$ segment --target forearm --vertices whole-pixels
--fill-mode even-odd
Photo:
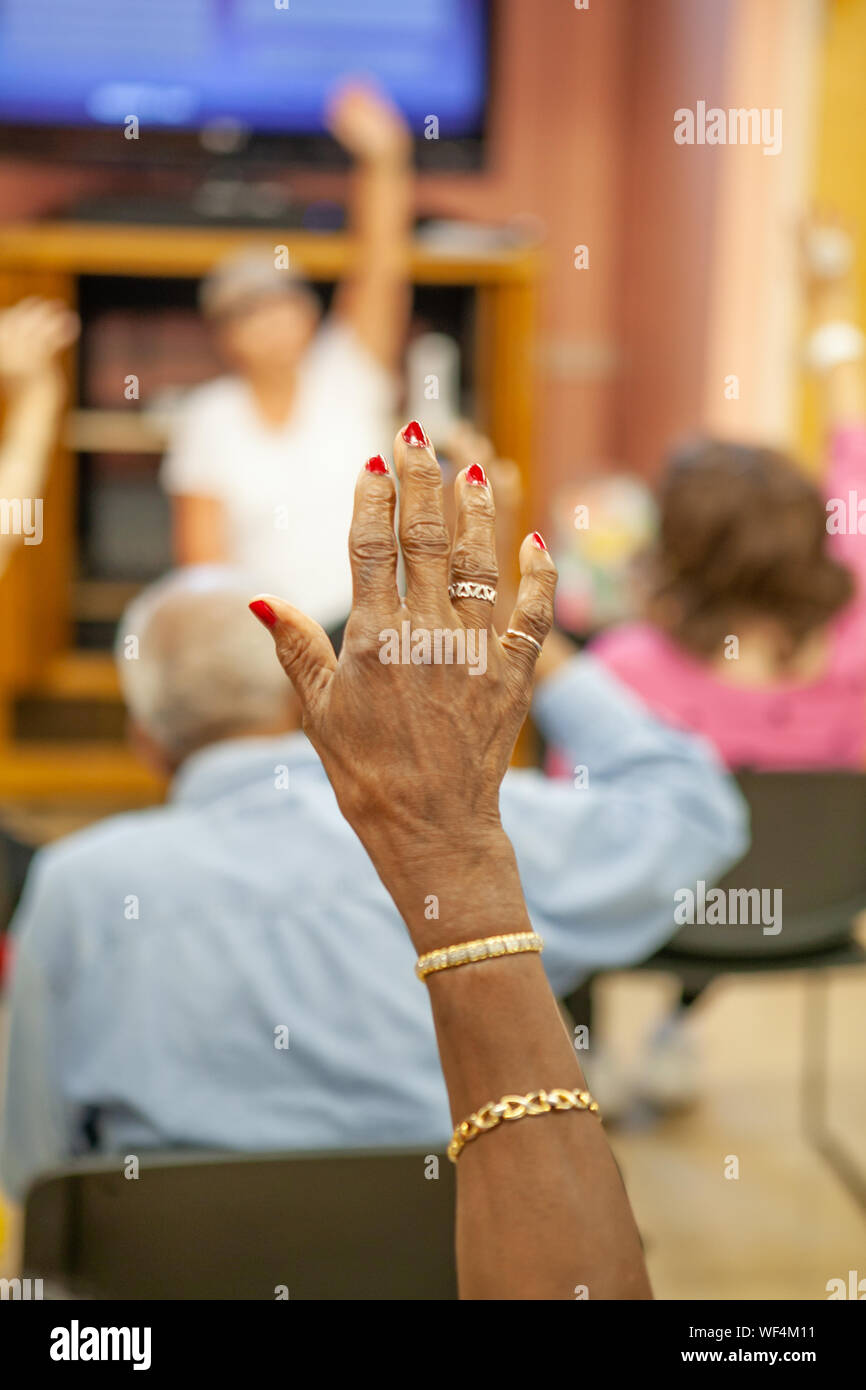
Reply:
[[[41,498],[45,487],[63,399],[62,379],[50,372],[23,386],[10,397],[0,449],[0,498],[20,501]],[[4,571],[12,551],[19,544],[19,537],[13,533],[2,533],[0,537],[0,575]]]
[[[380,157],[359,160],[353,171],[350,211],[350,229],[374,274],[395,277],[405,274],[407,244],[409,237],[412,207],[412,172],[409,153],[407,149]]]
[[[408,315],[410,299],[408,271],[409,245],[412,209],[412,177],[408,154],[396,153],[387,157],[360,161],[353,172],[350,218],[350,230],[357,244],[357,266],[338,299],[338,309],[351,319],[358,335],[371,352],[389,368],[396,365]]]
[[[585,1286],[591,1298],[638,1298],[651,1297],[635,1223],[619,1174],[597,1117],[585,1111],[555,1112],[504,1123],[467,1144],[457,1163],[457,1258],[462,1298],[574,1299],[576,1286]],[[585,1082],[538,956],[525,954],[444,970],[427,977],[442,1066],[455,1125],[488,1102],[554,1088],[585,1090]],[[424,889],[438,881],[445,894],[437,899],[438,921],[427,920],[417,908],[423,894],[398,875],[385,874],[419,952],[484,936],[531,930],[511,844],[503,833],[490,839],[484,856],[469,852],[463,865],[451,858],[446,868],[432,854],[428,866],[412,865],[411,878]]]
[[[586,1111],[566,1111],[533,1116],[502,1124],[465,1145],[457,1164],[457,1253],[460,1290],[462,1298],[573,1299],[582,1285],[590,1298],[630,1299],[651,1297],[636,1225],[622,1182],[598,1117]],[[538,956],[524,955],[446,971],[430,977],[430,993],[441,1059],[455,1125],[491,1100],[557,1088],[584,1090],[585,1082]]]
[[[37,497],[42,490],[52,449],[55,442],[64,394],[63,379],[57,371],[47,371],[23,384],[9,398],[0,451],[0,495],[6,498]]]

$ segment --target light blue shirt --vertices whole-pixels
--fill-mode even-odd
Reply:
[[[402,921],[339,807],[320,763],[306,737],[299,733],[276,739],[244,739],[210,746],[183,765],[166,805],[109,818],[38,853],[15,921],[7,1084],[0,1172],[6,1190],[19,1196],[34,1175],[91,1148],[123,1155],[172,1146],[254,1150],[443,1145],[452,1132],[426,989],[413,974],[415,955]],[[502,821],[514,845],[531,919],[546,941],[542,959],[555,993],[563,997],[591,970],[633,964],[653,953],[673,932],[674,892],[700,878],[710,881],[741,856],[747,845],[746,814],[740,795],[705,743],[665,727],[591,657],[573,659],[539,690],[534,707],[538,725],[586,774],[556,782],[533,770],[509,770],[501,791]]]

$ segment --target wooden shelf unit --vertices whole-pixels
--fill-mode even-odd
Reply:
[[[74,453],[78,451],[161,452],[165,422],[147,412],[71,410],[44,491],[44,539],[38,547],[19,546],[0,581],[0,802],[98,798],[135,804],[157,797],[160,788],[118,744],[87,747],[71,741],[37,747],[13,740],[11,718],[13,701],[19,696],[51,690],[66,699],[70,680],[77,694],[119,699],[105,662],[75,653],[73,645],[73,597],[77,575]],[[75,308],[81,276],[198,277],[238,249],[288,247],[290,264],[315,281],[337,281],[351,270],[357,251],[351,237],[333,234],[73,223],[0,224],[0,306],[33,294],[58,298]],[[415,285],[465,286],[476,290],[475,380],[479,417],[499,450],[519,464],[528,488],[531,455],[536,283],[540,261],[535,249],[509,249],[463,255],[436,251],[417,242],[411,250],[410,274]],[[76,362],[69,360],[70,383],[76,378]]]
[[[169,421],[164,417],[148,410],[79,409],[68,412],[63,435],[63,445],[72,452],[87,452],[161,454],[166,447],[169,433]]]

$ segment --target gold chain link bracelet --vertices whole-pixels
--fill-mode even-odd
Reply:
[[[464,1147],[481,1133],[494,1128],[504,1121],[518,1120],[528,1116],[546,1114],[554,1111],[585,1110],[601,1118],[598,1104],[587,1091],[576,1092],[566,1089],[558,1088],[548,1091],[542,1090],[522,1096],[516,1095],[506,1095],[497,1102],[489,1102],[456,1127],[447,1151],[449,1159],[455,1164]]]
[[[543,939],[533,931],[482,938],[425,953],[418,958],[415,969],[419,979],[423,980],[431,973],[479,961],[526,952],[541,952],[543,948]]]

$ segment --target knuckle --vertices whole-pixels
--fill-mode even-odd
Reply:
[[[353,531],[350,540],[352,555],[362,564],[367,563],[372,564],[385,562],[396,558],[397,550],[396,538],[393,532],[360,529]]]
[[[498,570],[495,555],[489,552],[484,552],[458,541],[452,553],[452,571],[458,578],[476,582],[480,582],[495,586],[498,579]]]
[[[543,641],[550,629],[552,620],[550,605],[541,595],[529,599],[523,606],[521,613],[521,623],[529,633],[539,641]]]
[[[354,608],[348,620],[344,632],[343,647],[347,654],[351,655],[352,660],[362,661],[371,653],[378,656],[378,637],[383,619],[374,610]]]
[[[285,672],[296,686],[303,683],[304,678],[315,669],[315,662],[308,645],[298,640],[294,633],[279,632],[275,641],[277,656]]]
[[[401,530],[401,543],[404,554],[411,558],[434,558],[447,556],[450,551],[450,537],[444,521],[440,519],[417,519],[405,524]]]
[[[461,501],[464,508],[475,516],[482,518],[492,519],[495,512],[495,506],[492,492],[489,487],[483,487],[468,485],[464,487]]]
[[[436,488],[441,487],[441,471],[438,463],[427,451],[410,448],[406,450],[405,477],[414,484],[422,484],[426,483]]]
[[[529,649],[523,650],[524,644],[520,643],[509,647],[509,659],[505,666],[505,681],[512,700],[528,706],[531,696],[534,677],[535,657]]]
[[[535,571],[534,578],[537,586],[542,594],[552,603],[557,583],[558,573],[552,559],[548,567]]]

